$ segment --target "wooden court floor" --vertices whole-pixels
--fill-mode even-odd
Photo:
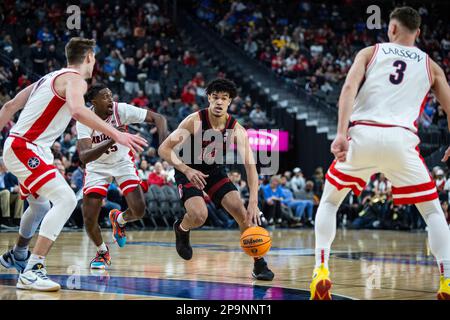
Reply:
[[[267,256],[270,268],[276,273],[273,282],[256,281],[251,278],[252,259],[244,254],[239,247],[239,231],[209,230],[191,231],[191,242],[194,248],[193,260],[185,261],[178,257],[174,245],[174,233],[170,230],[128,232],[127,246],[120,248],[112,242],[110,232],[105,231],[104,236],[111,250],[112,264],[107,273],[92,273],[88,266],[95,253],[95,249],[84,232],[64,232],[57,240],[47,260],[47,269],[51,277],[62,285],[63,289],[57,293],[43,293],[15,290],[17,272],[0,268],[0,300],[20,299],[180,299],[249,300],[255,299],[302,300],[310,298],[308,290],[314,261],[313,249],[314,243],[314,234],[312,229],[276,229],[271,231],[274,244]],[[331,276],[334,286],[333,294],[335,299],[434,299],[439,283],[438,269],[427,248],[425,232],[372,231],[338,230],[330,263]],[[14,244],[15,233],[0,233],[0,252],[4,252]]]

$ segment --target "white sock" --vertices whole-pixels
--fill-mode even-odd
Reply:
[[[328,248],[316,248],[315,251],[315,267],[320,267],[323,262],[325,268],[328,268],[328,264],[330,252],[330,249]]]
[[[328,182],[326,182],[321,200],[317,212],[314,225],[315,227],[315,252],[316,262],[315,267],[319,267],[323,262],[326,268],[328,268],[328,263],[331,245],[336,235],[336,214],[341,203],[349,191],[349,189],[338,190]]]
[[[108,250],[105,243],[104,242],[99,246],[97,247],[97,251],[101,253],[104,253],[108,251]]]
[[[30,258],[26,267],[24,271],[25,272],[32,269],[36,264],[40,263],[44,265],[45,267],[45,258],[44,256],[34,255],[36,254],[31,254]]]
[[[438,264],[440,272],[441,275],[444,276],[445,279],[449,279],[450,277],[450,261],[448,260],[441,260],[437,262],[439,263]]]
[[[22,261],[26,259],[28,254],[28,246],[22,247],[20,247],[16,245],[14,245],[13,252],[14,256],[17,260],[21,260]]]
[[[428,235],[430,248],[438,263],[440,273],[446,278],[450,278],[450,232],[443,212],[438,199],[416,204],[416,206],[423,217],[428,227]]]
[[[123,212],[122,212],[118,215],[117,220],[117,221],[121,227],[125,225],[128,222],[124,220],[123,216]]]

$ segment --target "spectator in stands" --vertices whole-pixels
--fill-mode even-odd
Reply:
[[[149,176],[151,172],[149,169],[149,165],[147,161],[148,160],[143,159],[142,160],[140,163],[140,165],[138,171],[138,175],[141,180],[146,181],[147,181],[148,177]]]
[[[254,108],[250,113],[249,116],[251,122],[254,128],[259,129],[263,129],[268,127],[268,120],[264,111],[262,111],[261,106],[257,103],[255,103]]]
[[[153,170],[149,175],[147,181],[149,186],[150,185],[157,185],[160,187],[167,184],[167,176],[163,169],[162,163],[158,161],[158,162],[155,163]]]
[[[277,176],[272,176],[269,184],[261,187],[264,192],[264,197],[265,203],[264,201],[263,211],[269,225],[272,225],[276,223],[281,224],[282,220],[281,201],[283,200],[283,191],[280,185],[280,178]]]
[[[163,169],[166,175],[166,179],[167,183],[171,184],[175,184],[176,183],[175,178],[175,168],[168,163],[167,161],[162,161]]]
[[[159,157],[157,156],[156,149],[152,147],[150,147],[147,151],[144,157],[145,157],[145,161],[146,159],[148,163],[153,166],[157,162],[159,161]]]
[[[317,77],[316,76],[312,76],[309,81],[309,82],[306,83],[305,88],[306,92],[310,94],[315,94],[319,89],[319,85],[317,81]]]
[[[23,207],[24,203],[20,196],[19,185],[18,179],[11,173],[7,169],[4,163],[2,158],[0,158],[0,207],[2,219],[1,224],[7,227],[14,227],[19,225],[23,212]],[[14,213],[11,217],[11,213],[10,209],[12,205],[13,207]]]
[[[120,66],[120,71],[124,79],[124,90],[131,96],[135,94],[135,93],[139,91],[138,75],[139,71],[135,64],[135,59],[132,57],[128,57],[125,59],[122,58],[119,51],[117,51],[119,55],[119,59],[123,62]]]
[[[289,181],[289,185],[290,187],[293,191],[296,198],[297,198],[297,193],[301,191],[305,188],[305,178],[304,178],[302,170],[298,167],[297,167],[293,169],[294,177]]]
[[[145,91],[148,96],[151,97],[152,101],[160,101],[161,90],[160,83],[162,70],[164,70],[157,59],[151,60],[148,56],[146,61],[147,67],[147,78],[145,82]]]
[[[196,66],[197,64],[197,59],[192,55],[190,51],[185,51],[183,58],[183,62],[185,66]]]
[[[33,72],[41,76],[43,76],[46,72],[47,59],[46,52],[44,48],[41,40],[37,40],[34,46],[32,47],[30,57],[32,62],[33,68]]]
[[[145,107],[149,105],[149,101],[147,97],[144,95],[144,91],[140,90],[139,89],[137,97],[134,98],[131,102],[132,105],[139,107]]]
[[[70,184],[75,193],[76,193],[81,190],[83,186],[84,176],[84,169],[82,166],[78,166],[73,172],[70,179],[71,180],[71,184]]]
[[[61,147],[60,151],[63,153],[67,154],[72,147],[74,146],[75,142],[72,138],[72,135],[69,133],[65,133],[64,136],[63,140],[60,145]]]
[[[283,200],[280,202],[285,205],[291,209],[296,217],[303,219],[305,223],[311,226],[313,225],[313,210],[314,204],[312,200],[302,200],[294,199],[292,191],[287,187],[287,179],[284,175],[280,180],[280,184],[282,189],[283,195]]]

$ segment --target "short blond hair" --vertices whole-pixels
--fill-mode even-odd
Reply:
[[[84,60],[89,52],[91,51],[93,52],[96,44],[95,40],[91,39],[87,39],[79,37],[74,37],[69,40],[65,47],[65,53],[68,65],[77,65],[83,63]]]

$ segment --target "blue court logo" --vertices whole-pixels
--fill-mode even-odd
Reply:
[[[37,168],[40,164],[40,162],[39,158],[35,157],[33,157],[29,159],[27,163],[28,163],[29,168],[33,169]]]

